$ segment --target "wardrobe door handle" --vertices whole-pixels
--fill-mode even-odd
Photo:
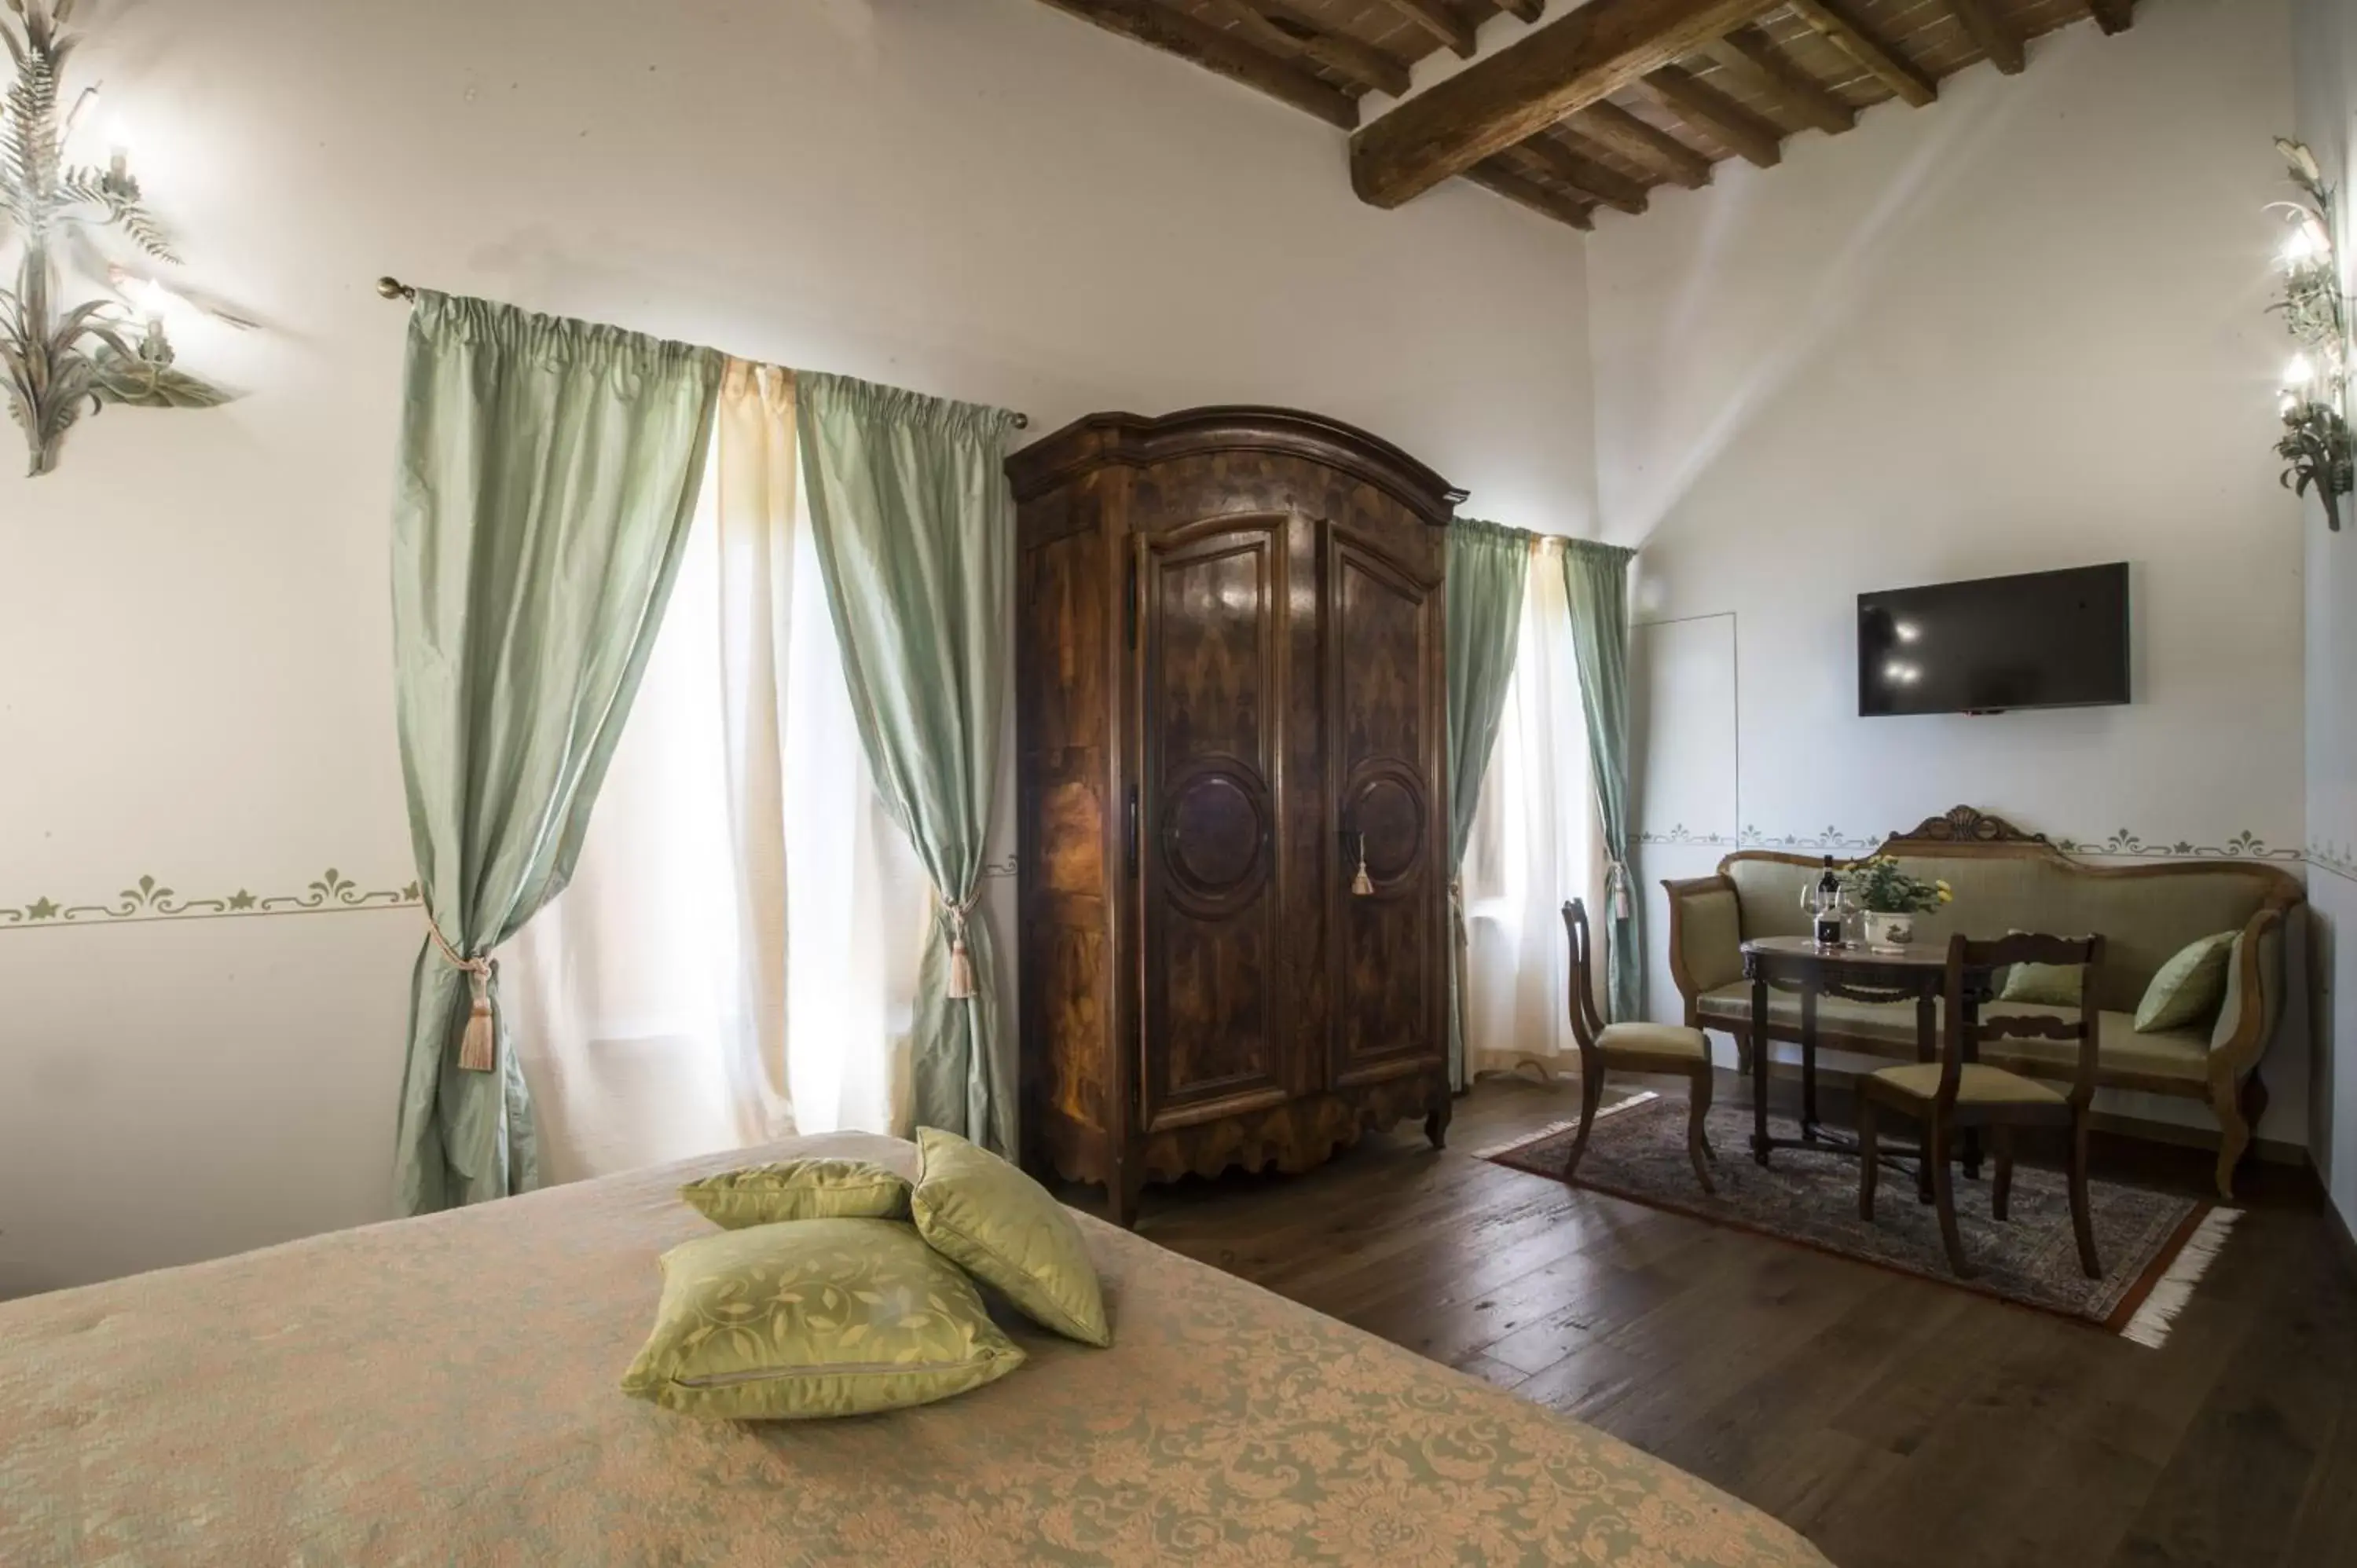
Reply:
[[[1137,786],[1134,784],[1127,787],[1125,803],[1125,865],[1126,873],[1133,877],[1137,874],[1139,858],[1139,798]]]

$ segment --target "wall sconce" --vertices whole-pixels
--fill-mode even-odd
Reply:
[[[2278,138],[2276,144],[2306,199],[2272,204],[2285,218],[2287,232],[2279,256],[2284,276],[2282,299],[2269,308],[2282,312],[2287,329],[2302,347],[2287,368],[2278,407],[2287,432],[2275,449],[2287,464],[2280,481],[2300,496],[2314,489],[2324,507],[2330,530],[2341,528],[2340,498],[2357,487],[2357,462],[2347,416],[2351,350],[2349,312],[2337,251],[2334,197],[2309,147],[2298,142]]]
[[[0,369],[5,369],[8,411],[27,436],[33,477],[53,471],[64,435],[83,413],[112,403],[153,407],[203,407],[225,402],[230,393],[176,367],[163,320],[166,306],[180,296],[104,259],[96,238],[109,229],[119,231],[152,262],[176,262],[167,234],[146,209],[123,148],[112,149],[107,168],[66,164],[66,145],[96,101],[97,89],[86,89],[66,111],[61,70],[77,39],[62,31],[78,0],[5,0],[0,32],[16,65],[15,83],[0,104],[0,246],[12,241],[23,250],[14,292],[0,287]],[[67,270],[107,280],[116,294],[62,307],[55,298]]]

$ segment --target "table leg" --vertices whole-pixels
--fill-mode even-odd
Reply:
[[[1970,1064],[1977,1060],[1978,999],[1968,988],[1962,1001],[1961,1039],[1958,1043],[1964,1063]],[[1977,1179],[1980,1174],[1981,1157],[1980,1137],[1976,1128],[1967,1127],[1964,1132],[1962,1142],[1962,1163],[1966,1179]]]
[[[1803,991],[1801,1001],[1802,1105],[1801,1129],[1803,1142],[1815,1143],[1817,1138],[1816,1056],[1818,1035],[1818,989],[1813,984]]]
[[[1770,1155],[1767,1110],[1769,1041],[1768,1031],[1769,987],[1764,978],[1755,979],[1752,989],[1750,1052],[1753,1081],[1754,1132],[1753,1147],[1756,1161],[1764,1167],[1770,1164]]]
[[[1928,990],[1920,993],[1917,1001],[1918,1058],[1921,1063],[1938,1060],[1937,999],[1933,993]],[[1929,1144],[1928,1127],[1919,1128],[1918,1146],[1919,1150],[1917,1195],[1919,1203],[1929,1205],[1934,1200],[1932,1167],[1928,1152]]]

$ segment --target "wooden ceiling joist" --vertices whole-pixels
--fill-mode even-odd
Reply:
[[[1731,98],[1678,68],[1666,66],[1645,76],[1642,86],[1684,123],[1727,146],[1732,152],[1760,167],[1773,166],[1781,161],[1781,131]]]
[[[1545,216],[1581,230],[1593,229],[1593,206],[1544,186],[1512,168],[1501,158],[1493,158],[1464,171],[1462,177]]]
[[[1748,27],[1734,31],[1706,47],[1707,53],[1731,79],[1804,124],[1835,135],[1849,129],[1856,124],[1856,112],[1835,96],[1815,79],[1790,61],[1761,31]]]
[[[1616,103],[1607,101],[1592,104],[1577,113],[1570,123],[1579,132],[1631,161],[1657,169],[1669,179],[1689,188],[1698,188],[1710,182],[1712,165],[1708,157]]]
[[[1148,0],[1043,0],[1048,5],[1114,33],[1173,55],[1276,98],[1347,131],[1358,126],[1359,112],[1356,100],[1295,65],[1232,34]]]
[[[1322,64],[1362,88],[1405,97],[1411,80],[1405,63],[1361,40],[1320,27],[1313,19],[1291,9],[1280,0],[1209,0],[1214,10],[1232,18],[1239,35],[1279,58],[1302,58]]]
[[[1935,82],[1892,47],[1872,34],[1836,0],[1788,0],[1793,14],[1848,56],[1905,102],[1920,107],[1932,103],[1938,94]]]
[[[1589,0],[1506,48],[1408,100],[1356,133],[1351,145],[1352,184],[1361,199],[1380,207],[1395,207],[1641,78],[1772,7],[1777,0]]]
[[[1945,0],[1946,7],[2000,72],[2018,75],[2026,68],[2025,46],[2019,33],[1994,9],[1993,0]]]
[[[1516,149],[1530,156],[1556,178],[1601,203],[1632,215],[1643,212],[1648,203],[1643,184],[1618,172],[1571,147],[1550,134],[1542,133]]]
[[[1349,145],[1351,185],[1363,201],[1392,209],[1453,177],[1463,177],[1558,222],[1591,230],[1597,207],[1641,214],[1655,185],[1707,186],[1717,161],[1736,156],[1766,168],[1781,162],[1782,139],[1795,129],[1848,132],[1864,106],[1890,96],[1918,107],[1936,101],[1938,81],[1984,58],[2008,76],[2027,69],[2027,41],[2087,15],[2111,34],[2132,25],[2135,0],[1579,0],[1549,7],[1547,0],[1041,0],[1060,10],[1227,77],[1352,133]],[[1478,57],[1474,31],[1508,14],[1532,25],[1528,32]],[[1445,46],[1470,62],[1418,92],[1411,72]],[[1361,93],[1392,106],[1361,127]]]
[[[1383,0],[1390,9],[1429,33],[1461,58],[1471,59],[1478,49],[1473,28],[1447,8],[1441,0]]]

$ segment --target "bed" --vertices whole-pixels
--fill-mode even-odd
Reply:
[[[830,1152],[914,1166],[909,1144],[845,1133],[544,1191],[477,1209],[332,1234],[232,1258],[0,1305],[0,1564],[732,1564],[1553,1563],[1824,1568],[1813,1549],[1766,1516],[1617,1441],[1088,1217],[1082,1218],[1106,1287],[1117,1344],[1096,1351],[1010,1322],[1031,1360],[999,1383],[928,1408],[840,1422],[703,1424],[622,1397],[615,1386],[649,1324],[661,1251],[707,1228],[673,1193],[679,1182],[751,1159]]]

